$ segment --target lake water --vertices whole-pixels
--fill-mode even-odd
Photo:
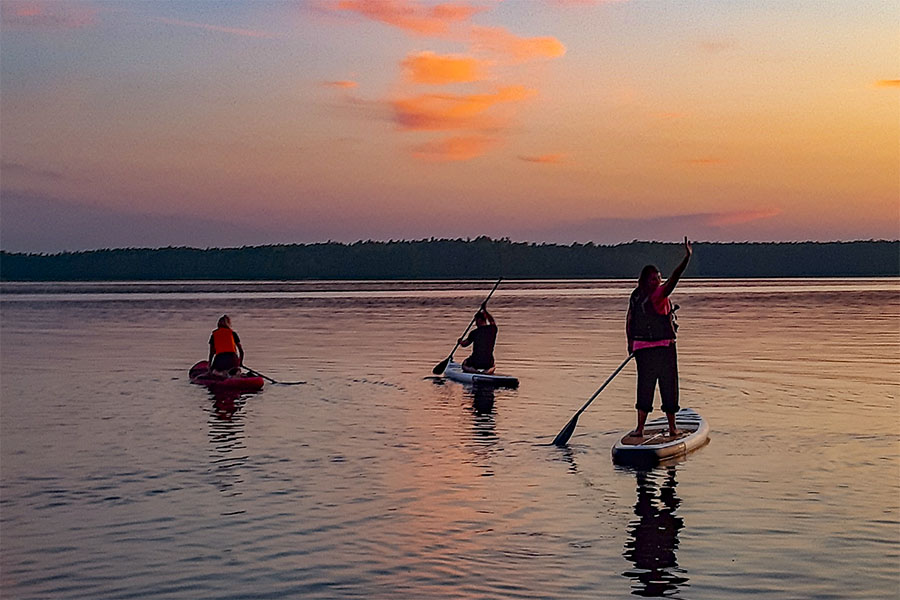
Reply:
[[[489,305],[498,321],[497,370],[519,376],[519,390],[476,390],[431,377],[431,368],[446,356],[493,282],[199,282],[2,284],[0,313],[0,595],[4,598],[515,598],[552,599],[656,597],[700,599],[897,598],[900,592],[900,286],[897,279],[826,279],[818,280],[683,280],[677,291],[682,405],[698,410],[711,423],[710,443],[677,463],[642,472],[612,465],[609,452],[617,436],[633,427],[635,375],[630,363],[583,414],[567,449],[546,445],[625,357],[624,320],[630,281],[510,281],[502,284]],[[245,363],[280,381],[306,380],[305,386],[268,385],[258,394],[218,398],[187,380],[187,368],[206,357],[208,335],[223,312],[230,314],[247,351]]]

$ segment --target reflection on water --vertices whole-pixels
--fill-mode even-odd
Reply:
[[[688,581],[685,570],[678,567],[676,552],[679,544],[678,535],[684,526],[683,519],[676,514],[681,501],[676,494],[676,467],[672,465],[650,471],[635,471],[637,497],[634,506],[634,513],[637,518],[631,521],[628,527],[629,538],[625,545],[623,556],[634,564],[634,568],[625,571],[623,575],[633,580],[632,594],[645,597],[667,597],[676,594],[680,588],[686,587]]]
[[[475,458],[475,464],[483,469],[481,475],[487,477],[494,475],[492,456],[499,448],[499,438],[496,432],[495,425],[494,405],[495,401],[495,387],[489,386],[473,385],[475,386],[466,386],[465,397],[471,400],[472,423],[471,444],[471,451]]]
[[[245,432],[244,415],[241,411],[246,401],[243,393],[231,391],[210,392],[213,402],[209,411],[208,425],[209,429],[208,436],[212,446],[210,452],[210,472],[213,483],[218,490],[229,496],[240,495],[239,487],[242,482],[241,468],[247,461],[246,447],[244,442]]]

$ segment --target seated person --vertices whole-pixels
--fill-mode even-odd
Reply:
[[[475,316],[476,329],[471,332],[466,339],[459,338],[458,342],[460,346],[465,347],[473,344],[473,350],[471,355],[462,362],[462,369],[467,372],[478,372],[492,375],[494,371],[494,361],[493,352],[498,330],[495,320],[486,308],[486,304],[484,302]]]

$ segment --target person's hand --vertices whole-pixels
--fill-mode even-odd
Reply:
[[[685,252],[688,257],[692,256],[692,247],[691,243],[688,239],[686,235],[684,238],[684,242]]]
[[[457,341],[458,344],[462,344],[464,340],[463,337],[459,337]]]
[[[486,307],[487,301],[483,301],[480,308],[480,312],[486,312]]]
[[[634,350],[633,349],[633,341],[629,341],[627,345],[628,354],[630,355],[633,354]]]

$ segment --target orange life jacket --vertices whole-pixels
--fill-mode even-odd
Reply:
[[[233,353],[237,353],[237,347],[234,338],[233,332],[230,328],[219,327],[212,334],[213,338],[214,354],[220,354],[229,352]]]

